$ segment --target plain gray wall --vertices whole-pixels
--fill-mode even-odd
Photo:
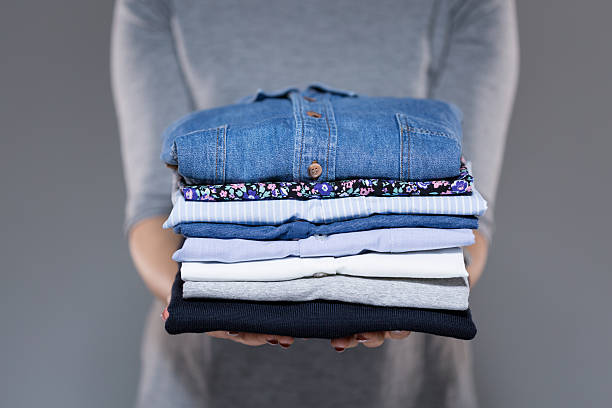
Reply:
[[[112,1],[23,1],[3,2],[0,14],[0,124],[2,143],[0,167],[2,228],[1,255],[0,407],[124,407],[133,404],[138,375],[139,345],[144,316],[151,298],[131,264],[122,230],[124,192],[116,124],[109,86],[108,54]],[[496,236],[486,274],[473,292],[472,305],[480,331],[475,343],[476,371],[482,407],[609,407],[612,394],[612,339],[611,194],[612,110],[612,73],[610,1],[565,1],[548,2],[520,1],[518,7],[522,53],[521,76],[498,198]]]

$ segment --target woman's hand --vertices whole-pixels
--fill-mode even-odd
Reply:
[[[376,332],[361,333],[342,338],[332,339],[331,344],[336,351],[341,352],[346,349],[355,347],[360,344],[370,348],[378,347],[382,345],[386,339],[403,339],[411,333],[407,331],[380,331]],[[289,336],[284,336],[241,332],[215,331],[205,333],[214,338],[226,339],[250,346],[260,346],[265,344],[278,345],[285,349],[289,348],[294,342],[294,338]],[[169,317],[167,306],[163,311],[161,316],[164,321]]]
[[[382,345],[386,339],[404,339],[411,333],[408,331],[379,331],[377,332],[368,332],[331,340],[332,347],[338,352],[342,352],[346,349],[353,348],[360,344],[364,345],[365,347],[372,348],[378,347]],[[250,346],[260,346],[265,344],[278,345],[285,349],[289,348],[294,342],[294,338],[289,336],[284,336],[263,334],[242,332],[216,331],[205,333],[214,338],[226,339]],[[168,319],[169,315],[168,309],[166,306],[161,315],[164,321]]]
[[[294,342],[294,337],[253,333],[218,331],[213,332],[207,332],[206,334],[212,337],[226,339],[250,346],[258,346],[266,344],[275,345],[279,345],[285,349],[289,348]]]
[[[279,345],[284,349],[288,348],[294,343],[294,338],[289,336],[270,335],[264,334],[240,332],[215,331],[205,333],[208,335],[215,338],[225,339],[250,346],[260,346],[265,344],[274,345]],[[164,321],[168,319],[169,315],[168,308],[167,305],[162,312],[161,316]],[[166,302],[169,303],[169,298]]]
[[[483,273],[487,258],[489,245],[486,238],[476,230],[474,230],[475,239],[475,243],[467,248],[471,258],[471,263],[468,265],[467,270],[469,278],[470,287],[473,287]]]
[[[135,266],[147,287],[160,301],[164,301],[170,296],[172,285],[178,269],[178,264],[172,260],[172,255],[180,246],[183,239],[171,230],[164,230],[162,226],[166,218],[162,215],[142,220],[132,227],[129,234],[129,242],[130,252]]]
[[[342,338],[332,339],[331,344],[336,351],[342,352],[346,349],[355,347],[360,344],[370,348],[378,347],[382,345],[386,339],[403,339],[411,333],[407,331],[380,331],[374,332],[362,333]],[[214,338],[226,339],[250,346],[259,346],[267,344],[274,345],[279,345],[285,349],[289,348],[294,342],[294,338],[289,336],[284,336],[263,334],[242,332],[215,331],[205,333]],[[167,306],[162,312],[161,316],[164,321],[169,317]]]
[[[332,339],[331,342],[332,347],[338,352],[342,352],[347,349],[355,347],[360,344],[369,348],[375,348],[381,346],[386,339],[404,339],[412,332],[406,331],[379,331],[377,332],[370,332],[357,334],[342,338]]]

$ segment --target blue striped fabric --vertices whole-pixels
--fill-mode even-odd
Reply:
[[[485,199],[475,190],[471,196],[422,196],[400,197],[351,197],[328,200],[273,200],[226,202],[210,202],[186,201],[178,189],[172,196],[174,206],[169,217],[164,224],[164,228],[171,228],[181,223],[198,222],[231,223],[250,225],[277,225],[296,220],[302,220],[318,223],[328,223],[364,217],[374,214],[425,214],[448,215],[483,215],[487,206]]]

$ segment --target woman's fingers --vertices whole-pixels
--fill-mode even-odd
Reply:
[[[218,331],[212,331],[210,332],[206,332],[206,334],[212,337],[216,338],[229,339],[233,339],[239,335],[240,334],[236,332]]]
[[[275,345],[279,345],[283,348],[289,348],[294,342],[294,337],[285,336],[271,335],[255,333],[236,332],[228,331],[213,331],[205,333],[212,337],[230,340],[251,346],[258,346],[266,344]]]
[[[285,336],[274,336],[278,339],[279,345],[283,348],[288,348],[293,344],[294,340],[294,338],[293,337]]]
[[[375,348],[381,346],[384,342],[386,338],[397,340],[406,338],[412,332],[408,331],[385,331],[361,333],[341,338],[331,339],[331,346],[338,352],[342,352],[347,349],[354,347],[361,344],[369,348]],[[225,331],[206,332],[210,337],[221,338],[231,340],[250,346],[259,346],[264,344],[279,345],[285,349],[289,348],[294,342],[294,338],[287,336],[271,335],[252,333]],[[169,318],[168,307],[165,307],[161,314],[161,319],[165,321]]]
[[[407,337],[412,332],[408,331],[381,331],[377,332],[371,332],[361,333],[341,338],[331,339],[331,346],[338,352],[342,352],[349,348],[356,347],[359,343],[369,348],[373,348],[381,346],[386,338],[395,339],[402,339]],[[236,332],[226,331],[215,331],[206,333],[211,337],[227,339],[251,346],[259,346],[264,344],[279,345],[283,348],[288,349],[293,343],[295,338],[287,336],[271,335],[252,333]],[[162,320],[166,321],[169,315],[167,306],[161,313]]]
[[[407,337],[412,332],[408,331],[403,331],[397,330],[395,331],[390,331],[386,332],[388,337],[395,340],[398,339],[403,339]]]
[[[402,339],[407,337],[412,332],[408,331],[380,331],[376,332],[369,332],[359,333],[354,335],[341,338],[332,339],[331,344],[337,352],[341,352],[345,350],[361,344],[366,347],[371,348],[375,348],[381,346],[384,342],[386,338],[395,339]]]
[[[167,306],[162,310],[161,317],[164,322],[168,319],[169,315],[168,308]]]
[[[266,335],[255,333],[247,333],[241,332],[238,337],[240,337],[238,341],[246,345],[253,346],[259,346],[265,344],[266,344]]]
[[[270,335],[266,334],[250,333],[240,333],[241,342],[248,345],[256,346],[266,344],[274,345],[278,345],[282,348],[286,349],[290,347],[294,342],[294,338],[289,336]]]
[[[265,335],[266,343],[267,343],[274,346],[277,345],[285,349],[289,348],[293,343],[295,338],[287,336],[269,335]]]
[[[161,317],[164,322],[169,318],[169,314],[168,309],[170,303],[171,297],[171,295],[169,294],[166,299],[166,305],[162,311],[161,316]]]
[[[332,347],[338,352],[342,352],[346,349],[354,347],[358,345],[358,343],[356,338],[353,334],[353,336],[349,336],[341,338],[332,339],[331,342]]]
[[[381,346],[384,342],[386,332],[380,331],[378,332],[369,332],[357,334],[356,337],[357,342],[362,344],[364,346],[369,348],[373,348]]]

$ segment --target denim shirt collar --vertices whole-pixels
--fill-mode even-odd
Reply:
[[[289,87],[273,91],[265,91],[261,89],[258,89],[255,94],[244,97],[235,102],[239,104],[249,104],[269,98],[287,98],[290,93],[295,92],[300,92],[300,89],[296,87]],[[321,83],[312,83],[307,87],[305,91],[301,91],[305,94],[314,93],[328,93],[343,97],[354,97],[358,96],[355,92],[351,91],[334,88]]]

